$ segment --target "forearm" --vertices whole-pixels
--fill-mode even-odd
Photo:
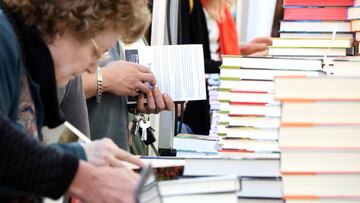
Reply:
[[[86,99],[88,99],[96,96],[97,94],[98,89],[97,77],[97,73],[92,73],[84,72],[82,75],[83,86]],[[105,69],[101,69],[102,79],[103,77],[102,84],[103,92],[111,92],[111,80],[109,76],[109,74],[115,74],[111,72],[109,68],[103,68]]]
[[[67,191],[68,188],[74,177],[78,167],[79,161],[72,156],[58,152],[37,142],[21,131],[16,128],[11,122],[0,116],[0,153],[2,157],[0,160],[0,181],[2,185],[18,190],[42,195],[54,198],[57,198]]]
[[[87,161],[87,157],[85,152],[83,148],[79,143],[76,142],[72,143],[64,144],[56,143],[49,145],[50,147],[59,151],[59,152],[68,154],[73,156],[77,158],[82,160]]]
[[[82,75],[82,79],[84,91],[86,99],[88,99],[96,96],[97,94],[97,77],[96,73],[92,73],[84,72]]]

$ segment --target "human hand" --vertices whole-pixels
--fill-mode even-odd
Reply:
[[[87,157],[88,162],[93,165],[98,166],[106,166],[119,167],[124,166],[122,161],[125,161],[138,166],[141,167],[145,166],[145,162],[144,162],[139,158],[116,146],[116,144],[111,140],[107,138],[104,138],[99,140],[95,140],[90,143],[82,144]]]
[[[157,87],[153,87],[151,91],[149,91],[146,95],[142,94],[141,93],[138,97],[137,106],[137,111],[150,114],[150,113],[154,113],[156,114],[164,110],[169,110],[169,111],[174,109],[174,103],[172,99],[169,95],[165,94],[161,94],[160,89]],[[145,97],[147,101],[147,105],[145,107]]]
[[[70,186],[69,191],[71,195],[79,200],[83,203],[98,203],[96,202],[109,203],[115,202],[122,203],[135,203],[135,189],[140,177],[130,169],[126,167],[119,167],[115,168],[107,167],[95,167],[82,161],[80,161],[78,170],[73,181]]]
[[[251,42],[244,45],[240,46],[240,51],[241,55],[260,56],[264,56],[268,55],[268,52],[267,47],[272,45],[272,39],[269,37],[258,37],[251,41]]]
[[[103,79],[103,86],[105,91],[110,92],[116,95],[123,96],[136,96],[139,92],[148,93],[150,90],[149,86],[145,83],[149,83],[152,87],[156,85],[156,80],[154,76],[149,69],[144,66],[134,63],[123,61],[116,61],[109,63],[106,67],[102,69]]]

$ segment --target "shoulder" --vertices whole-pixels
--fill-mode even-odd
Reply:
[[[0,8],[0,97],[8,99],[0,99],[0,110],[2,113],[9,114],[11,110],[9,109],[17,100],[16,96],[18,93],[19,80],[21,72],[22,65],[19,44],[17,40],[17,37],[13,28],[7,17]]]
[[[16,35],[14,29],[11,24],[8,18],[4,13],[2,9],[0,9],[0,52],[1,60],[8,59],[6,60],[12,59],[17,62],[20,58],[20,51]]]

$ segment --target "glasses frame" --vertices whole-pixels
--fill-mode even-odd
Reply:
[[[90,39],[92,46],[93,46],[97,64],[100,64],[109,57],[111,57],[109,51],[110,50],[104,50],[104,52],[101,51],[99,47],[100,47],[97,43],[94,38],[92,38]]]
[[[95,38],[91,38],[90,40],[93,47],[94,48],[97,59],[95,60],[100,60],[103,54],[102,54],[98,45],[94,39]]]

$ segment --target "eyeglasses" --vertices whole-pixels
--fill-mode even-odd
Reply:
[[[96,61],[98,64],[102,62],[104,59],[108,58],[109,54],[109,53],[106,49],[103,53],[100,49],[99,46],[94,39],[95,38],[91,38],[90,40],[92,45],[93,45],[95,57],[96,57]]]
[[[94,52],[96,56],[97,60],[96,58],[97,61],[101,59],[102,55],[102,54],[97,43],[96,42],[92,37],[90,40],[94,48]]]

